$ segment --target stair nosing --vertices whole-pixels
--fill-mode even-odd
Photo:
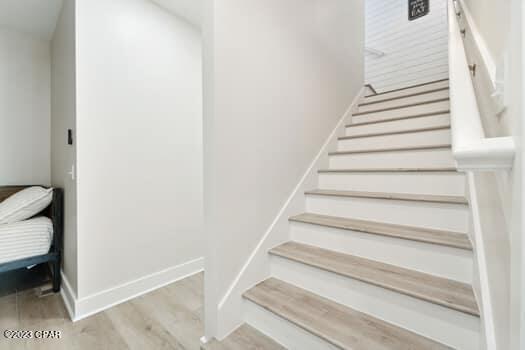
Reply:
[[[440,111],[427,113],[421,113],[399,117],[383,119],[370,121],[371,122],[366,122],[354,123],[345,125],[346,128],[350,128],[354,126],[359,126],[377,124],[389,122],[396,122],[402,120],[420,118],[437,116],[438,115],[449,114],[450,116],[450,109]]]
[[[388,98],[381,100],[374,101],[370,102],[366,102],[358,104],[358,108],[359,107],[367,106],[380,103],[389,102],[401,99],[414,97],[432,93],[440,92],[442,91],[449,90],[449,87],[445,87],[443,88],[437,88],[435,89],[422,92],[414,93],[406,95],[396,97]],[[365,101],[368,98],[374,97],[376,95],[372,95],[365,97]]]
[[[448,204],[461,205],[467,205],[469,204],[466,198],[461,196],[449,196],[431,195],[419,194],[415,195],[406,193],[378,192],[364,191],[348,191],[330,190],[317,189],[313,190],[305,191],[305,195],[312,195],[334,197],[359,198],[365,198],[387,200],[407,201]]]
[[[375,168],[337,169],[324,169],[318,170],[318,173],[373,173],[397,173],[401,172],[410,173],[415,173],[419,172],[424,173],[459,173],[456,168],[446,167],[441,168]]]
[[[441,102],[450,101],[450,98],[440,98],[442,99],[438,99],[421,102],[414,103],[403,105],[393,107],[383,108],[375,110],[368,111],[355,113],[352,114],[352,117],[364,116],[365,115],[384,112],[407,108],[420,106],[437,103]]]
[[[312,316],[309,317],[294,315],[278,308],[272,307],[272,303],[264,300],[257,296],[255,291],[263,284],[271,281],[275,281],[289,288],[294,288],[289,292],[296,292],[293,290],[300,290],[303,295],[310,295],[317,305],[325,305],[337,306],[343,309],[346,314],[351,317],[360,317],[372,321],[376,324],[382,324],[392,329],[397,329],[430,342],[441,345],[444,349],[450,347],[425,336],[416,333],[408,329],[369,314],[325,297],[303,288],[274,277],[269,277],[246,291],[242,295],[243,298],[255,304],[259,307],[276,316],[315,336],[340,349],[348,349],[348,345],[341,340],[331,335],[324,333],[319,327],[312,324]],[[283,301],[281,298],[280,302],[282,305]],[[270,301],[274,300],[273,297]]]
[[[448,125],[430,127],[414,129],[406,129],[397,131],[383,132],[372,133],[352,136],[345,136],[337,138],[339,141],[355,139],[384,136],[397,135],[409,134],[414,133],[419,133],[431,131],[446,130],[451,128],[450,122]]]
[[[407,90],[413,88],[415,88],[433,84],[446,81],[450,81],[449,80],[448,78],[444,79],[441,79],[424,83],[412,85],[407,87],[400,88],[382,92],[371,95],[366,95],[365,98],[367,97],[371,97],[378,96],[390,93]]]
[[[275,251],[279,246],[270,250],[268,254],[287,259],[332,273],[348,278],[350,278],[369,284],[411,297],[443,307],[477,317],[480,317],[479,308],[478,306],[478,310],[473,310],[467,307],[451,303],[448,304],[445,302],[421,293],[416,292],[383,283],[375,279],[339,271],[323,264],[314,262],[313,260],[306,260]],[[435,278],[451,281],[451,280],[414,270],[403,268],[373,260],[353,255],[330,251],[331,253],[345,255],[364,261],[367,261],[380,264],[385,266],[394,267],[404,270],[415,272]],[[323,249],[318,247],[313,247],[321,250],[328,251],[327,249]],[[454,281],[455,282],[466,285],[465,283]],[[299,245],[307,246],[304,243]]]
[[[411,241],[442,246],[469,251],[473,252],[473,246],[467,234],[463,233],[435,229],[421,228],[411,226],[376,222],[376,221],[357,219],[348,219],[340,217],[336,217],[325,215],[309,213],[303,213],[289,218],[289,221],[299,223],[305,224],[358,232]],[[331,219],[336,219],[340,221],[346,220],[356,222],[379,224],[383,224],[394,229],[405,229],[431,231],[435,232],[436,234],[443,233],[462,235],[469,244],[459,244],[449,241],[430,239],[423,236],[419,236],[404,234],[396,234],[389,231],[370,228],[364,228],[357,225],[331,223],[325,222]],[[322,218],[326,221],[317,220]],[[305,218],[306,216],[310,218]]]
[[[439,115],[450,114],[450,109],[446,109],[448,110],[436,111],[438,112],[422,113],[418,114],[399,117],[384,119],[374,121],[364,122],[354,123],[345,125],[346,129],[347,128],[366,125],[377,124],[387,122],[398,121],[402,120],[419,118]]]
[[[331,152],[327,154],[330,156],[340,156],[356,154],[375,153],[385,153],[396,152],[411,151],[428,150],[447,149],[451,149],[451,144],[438,144],[440,145],[420,146],[412,146],[398,147],[378,149],[371,149],[351,151],[343,151]]]

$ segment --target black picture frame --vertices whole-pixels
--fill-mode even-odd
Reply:
[[[413,21],[417,19],[425,16],[429,14],[430,10],[430,0],[408,0],[408,19],[409,21]]]

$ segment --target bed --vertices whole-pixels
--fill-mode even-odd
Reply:
[[[52,278],[53,290],[55,293],[60,291],[61,279],[60,271],[62,256],[63,214],[63,190],[54,187],[52,201],[49,207],[32,219],[19,223],[7,225],[0,227],[0,259],[0,274],[9,271],[41,264],[49,264]],[[29,186],[0,186],[0,202],[4,201],[5,199]],[[16,236],[18,230],[22,235]]]

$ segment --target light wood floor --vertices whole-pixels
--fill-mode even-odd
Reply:
[[[0,350],[38,350],[42,349],[63,350],[106,350],[135,349],[139,350],[184,349],[200,349],[200,337],[204,334],[202,318],[203,306],[203,274],[201,273],[137,298],[75,323],[70,321],[60,295],[54,295],[38,298],[34,290],[19,293],[0,298]],[[14,330],[61,330],[61,340],[6,340],[3,334],[5,329]]]

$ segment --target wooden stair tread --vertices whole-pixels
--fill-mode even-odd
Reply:
[[[243,324],[233,332],[220,342],[214,339],[201,346],[201,350],[284,350],[286,349],[272,339],[261,333],[252,327],[246,324]]]
[[[448,347],[396,326],[390,324],[363,313],[321,297],[317,295],[274,278],[271,278],[260,283],[246,292],[243,296],[254,303],[339,348],[346,349],[402,350],[409,349],[449,349]]]
[[[288,242],[271,250],[270,254],[278,256],[344,276],[400,293],[475,316],[479,316],[479,311],[471,285],[431,275],[424,273],[354,256],[294,242]]]
[[[457,168],[443,167],[436,167],[434,168],[429,167],[425,168],[366,168],[344,169],[324,169],[318,170],[318,173],[376,173],[380,172],[389,173],[400,173],[398,172],[413,173],[418,172],[425,173],[448,173],[452,172],[454,173],[458,173]]]
[[[410,115],[403,116],[399,117],[387,118],[379,120],[363,122],[348,124],[344,127],[350,128],[351,127],[367,125],[376,124],[387,122],[398,121],[402,120],[419,118],[426,117],[436,116],[437,115],[450,114],[450,110],[448,109],[444,110],[435,112],[425,113],[421,113]]]
[[[377,192],[355,191],[327,190],[318,189],[307,191],[304,194],[309,195],[327,196],[344,197],[367,198],[377,199],[396,200],[412,201],[416,201],[437,203],[460,204],[468,204],[467,198],[460,196],[450,196],[440,195],[418,194],[398,193],[384,192]]]
[[[353,113],[352,116],[360,116],[377,113],[406,108],[419,106],[441,102],[449,101],[451,99],[447,98],[441,98],[439,99],[430,100],[428,101],[418,102],[402,105],[377,109],[364,112]]]
[[[437,80],[408,86],[401,88],[385,91],[378,93],[370,95],[365,96],[365,98],[368,97],[373,97],[387,94],[391,93],[410,89],[424,86],[438,83],[450,80],[448,79],[441,79]]]
[[[338,140],[347,140],[381,136],[399,135],[417,133],[432,131],[445,130],[450,129],[450,123],[446,125],[414,129],[409,129],[396,131],[382,132],[378,132],[358,135],[352,136],[347,136],[339,137]]]
[[[363,220],[345,218],[323,215],[308,213],[304,213],[299,215],[291,217],[289,221],[328,227],[339,229],[356,231],[365,233],[374,234],[396,238],[409,240],[439,245],[467,250],[472,250],[471,242],[466,234],[433,229],[407,226]]]
[[[335,156],[355,154],[368,153],[377,153],[392,152],[409,151],[426,150],[447,149],[451,149],[451,144],[439,144],[441,145],[421,146],[412,146],[396,147],[376,149],[370,149],[351,151],[346,151],[330,152],[328,156]]]
[[[370,102],[364,102],[357,105],[360,107],[367,106],[375,104],[388,102],[408,98],[430,94],[442,91],[449,90],[448,86],[442,88],[438,88],[430,90],[420,92],[412,93],[405,95],[394,97],[384,99]],[[376,95],[372,95],[368,97],[372,97]],[[364,100],[366,101],[366,96]]]

